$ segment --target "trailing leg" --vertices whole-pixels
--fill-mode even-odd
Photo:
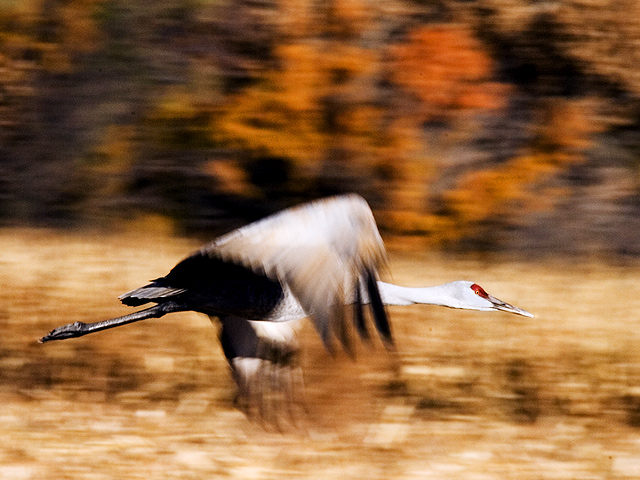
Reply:
[[[137,312],[112,319],[91,323],[76,322],[59,327],[53,330],[47,335],[40,339],[38,343],[43,343],[55,340],[59,340],[78,337],[91,333],[151,318],[159,318],[169,313],[179,311],[183,311],[184,307],[174,302],[165,302]]]

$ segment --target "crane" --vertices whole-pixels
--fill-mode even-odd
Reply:
[[[292,366],[299,350],[295,334],[295,321],[309,316],[328,351],[334,352],[334,336],[348,354],[354,353],[348,325],[350,318],[362,340],[370,339],[364,313],[365,305],[371,311],[374,325],[384,345],[392,350],[394,343],[385,305],[429,304],[484,311],[498,310],[531,317],[530,313],[491,296],[475,282],[458,281],[434,287],[410,288],[379,281],[379,270],[386,265],[385,249],[369,205],[359,195],[349,194],[319,200],[282,211],[217,238],[177,264],[168,274],[118,297],[123,304],[134,307],[154,303],[151,307],[120,317],[93,323],[76,322],[56,328],[40,339],[40,343],[71,338],[151,318],[158,318],[172,312],[197,311],[221,322],[220,340],[241,396],[249,396],[265,364],[276,369]]]

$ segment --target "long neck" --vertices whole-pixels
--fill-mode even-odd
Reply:
[[[378,285],[384,305],[397,305],[428,304],[454,307],[454,300],[445,285],[429,287],[406,287],[378,281]]]

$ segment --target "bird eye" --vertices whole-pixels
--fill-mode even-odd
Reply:
[[[477,284],[473,284],[470,288],[474,291],[475,294],[482,297],[482,298],[486,298],[489,296],[488,295],[484,290],[482,287]]]

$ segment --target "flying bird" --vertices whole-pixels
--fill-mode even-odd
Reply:
[[[261,390],[265,371],[269,371],[285,393],[292,391],[298,375],[280,375],[283,369],[290,373],[298,371],[297,358],[299,347],[295,333],[296,320],[309,317],[328,351],[333,352],[336,338],[347,353],[352,354],[353,347],[349,329],[352,322],[362,341],[371,339],[363,311],[368,307],[379,336],[387,349],[393,349],[394,341],[385,305],[431,304],[484,311],[499,310],[527,316],[532,314],[492,297],[474,282],[459,281],[435,287],[412,288],[381,282],[378,273],[386,264],[386,253],[370,207],[361,196],[349,194],[320,200],[285,210],[221,236],[177,264],[167,275],[120,296],[122,303],[133,307],[155,304],[147,308],[125,316],[93,323],[76,322],[55,329],[40,339],[40,343],[77,337],[118,326],[182,311],[200,312],[221,323],[220,341],[238,387],[240,397],[248,397]]]

